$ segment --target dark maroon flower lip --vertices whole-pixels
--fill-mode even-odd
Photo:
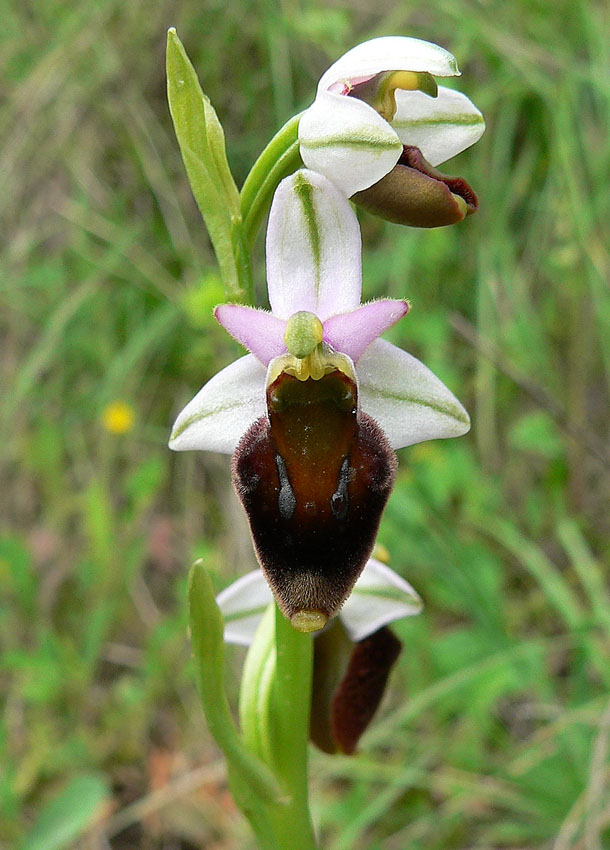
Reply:
[[[478,209],[479,204],[477,195],[467,182],[462,177],[449,177],[428,163],[418,147],[405,145],[401,156],[398,161],[399,165],[408,167],[444,184],[452,194],[457,195],[465,201],[468,211],[466,215],[474,214]]]
[[[310,732],[311,740],[322,750],[330,754],[338,752],[350,755],[356,751],[359,739],[370,723],[382,699],[390,673],[400,653],[402,645],[389,628],[382,627],[358,643],[351,643],[340,621],[335,621],[317,637],[314,646],[314,673]]]
[[[282,371],[267,389],[268,416],[258,419],[244,435],[234,454],[232,470],[235,489],[247,513],[258,560],[279,605],[295,627],[307,631],[322,627],[327,619],[335,615],[351,591],[373,549],[381,514],[394,483],[396,458],[379,426],[358,408],[356,379],[336,370],[317,380],[300,380]]]
[[[427,162],[419,148],[412,146],[403,146],[403,152],[393,169],[374,185],[353,195],[351,200],[373,214],[392,222],[410,226],[429,228],[445,226],[459,222],[478,210],[478,200],[474,191],[464,179],[459,177],[448,177]]]

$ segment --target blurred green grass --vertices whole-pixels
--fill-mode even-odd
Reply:
[[[230,163],[240,184],[264,143],[287,117],[310,102],[321,70],[352,44],[379,34],[408,34],[439,42],[456,54],[463,72],[459,85],[485,113],[488,129],[480,143],[445,168],[465,176],[481,194],[481,212],[458,228],[413,233],[363,216],[365,295],[409,296],[413,312],[390,336],[437,372],[472,412],[473,432],[461,440],[426,444],[402,451],[400,473],[380,534],[396,569],[411,580],[427,602],[423,616],[396,626],[406,646],[383,711],[355,760],[312,754],[313,806],[324,846],[336,850],[447,850],[473,848],[596,850],[610,846],[610,607],[608,589],[608,412],[610,368],[610,297],[607,290],[610,151],[609,17],[602,2],[433,0],[425,6],[407,3],[217,2],[38,2],[33,6],[5,0],[1,35],[0,214],[3,238],[0,301],[3,453],[0,463],[0,765],[0,847],[169,848],[248,848],[253,842],[226,793],[222,763],[205,730],[195,694],[186,635],[185,573],[194,557],[204,557],[219,588],[255,564],[244,520],[231,492],[227,458],[167,452],[165,439],[174,416],[202,383],[240,352],[210,318],[223,293],[210,247],[184,175],[165,100],[164,51],[166,27],[176,26],[225,127]],[[122,436],[105,432],[100,419],[106,404],[124,399],[135,412],[135,428]],[[72,798],[83,801],[82,823],[67,824],[61,813]],[[259,293],[265,292],[261,246],[255,264]],[[235,695],[240,655],[227,687]]]

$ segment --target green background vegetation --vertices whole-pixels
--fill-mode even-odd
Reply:
[[[413,312],[388,337],[425,361],[455,392],[472,414],[473,431],[459,440],[423,444],[400,452],[400,473],[379,535],[397,570],[411,581],[427,602],[423,615],[395,626],[405,646],[382,711],[353,760],[311,752],[312,806],[326,850],[600,849],[610,847],[610,607],[608,589],[608,392],[610,373],[609,257],[602,234],[609,217],[610,132],[609,31],[606,4],[581,0],[454,0],[353,2],[182,0],[43,0],[30,4],[9,0],[2,5],[0,158],[3,259],[0,292],[2,454],[0,464],[0,847],[4,850],[53,850],[70,846],[95,850],[250,850],[253,839],[227,793],[222,760],[206,732],[195,692],[186,633],[185,575],[194,557],[203,557],[219,589],[255,565],[246,525],[231,489],[227,457],[166,450],[168,430],[179,409],[210,376],[241,353],[210,316],[223,294],[213,254],[185,177],[165,100],[164,57],[166,27],[175,25],[226,130],[229,160],[239,185],[266,141],[290,115],[310,103],[320,72],[353,43],[381,34],[409,34],[438,42],[455,53],[464,74],[459,85],[485,113],[488,129],[480,143],[444,168],[467,178],[481,195],[481,212],[457,227],[426,232],[398,228],[363,215],[365,296],[409,297]],[[136,427],[121,437],[105,432],[99,419],[106,404],[122,398],[135,409]],[[243,653],[234,649],[227,686],[234,697]],[[264,294],[262,237],[254,260],[257,285]]]

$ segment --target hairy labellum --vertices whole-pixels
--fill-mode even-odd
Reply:
[[[368,211],[394,223],[427,228],[445,226],[459,222],[479,209],[477,196],[467,182],[461,178],[447,177],[427,162],[418,147],[404,145],[403,153],[394,168],[374,185],[353,195],[351,200]]]
[[[380,427],[367,415],[358,411],[356,382],[338,368],[318,380],[300,380],[282,371],[267,389],[268,417],[261,417],[249,428],[234,453],[232,471],[235,488],[248,516],[258,559],[281,609],[297,628],[312,630],[320,627],[339,610],[359,576],[373,548],[381,514],[393,486],[396,459]]]
[[[401,651],[401,643],[387,627],[383,627],[354,645],[350,640],[340,621],[336,621],[316,638],[314,645],[314,665],[310,735],[312,740],[320,749],[331,754],[339,751],[349,755],[354,753],[359,739],[371,721],[382,699],[389,674]]]

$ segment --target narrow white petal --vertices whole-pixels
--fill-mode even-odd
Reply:
[[[445,385],[421,362],[406,352],[386,341],[379,339],[374,341],[364,353],[357,365],[357,373],[359,381],[360,403],[363,410],[376,420],[386,435],[392,447],[396,449],[427,440],[460,436],[469,430],[470,422],[467,412]]]
[[[266,368],[252,355],[246,355],[228,366],[209,380],[178,416],[171,435],[169,445],[174,451],[191,450],[206,450],[230,454],[234,451],[240,439],[252,423],[266,413],[265,388]]]
[[[422,600],[410,584],[384,564],[374,559],[369,559],[350,596],[341,610],[340,617],[352,641],[360,641],[380,628],[398,619],[420,613],[423,607]]]
[[[403,70],[429,73],[441,77],[460,75],[455,57],[443,48],[435,44],[415,38],[395,36],[387,36],[369,40],[354,47],[337,60],[323,75],[318,86],[318,91],[325,91],[334,83],[374,75],[383,71]]]
[[[437,99],[418,91],[396,91],[397,110],[392,125],[403,144],[417,146],[432,165],[436,166],[461,152],[476,142],[484,132],[485,126],[483,116],[466,95],[440,85]]]
[[[302,169],[281,182],[275,194],[270,213],[267,235],[267,271],[269,298],[274,316],[284,319],[301,310],[312,312],[323,321],[330,315],[355,309],[360,304],[361,284],[361,241],[359,224],[351,206],[332,183],[322,175]]]
[[[260,569],[257,569],[241,577],[220,593],[216,600],[225,621],[224,641],[247,646],[253,642],[254,636],[267,607],[273,601],[273,595]]]
[[[307,167],[326,176],[348,197],[374,184],[393,168],[402,152],[402,144],[392,127],[371,106],[356,98],[322,91],[302,116],[299,125],[300,154]]]

